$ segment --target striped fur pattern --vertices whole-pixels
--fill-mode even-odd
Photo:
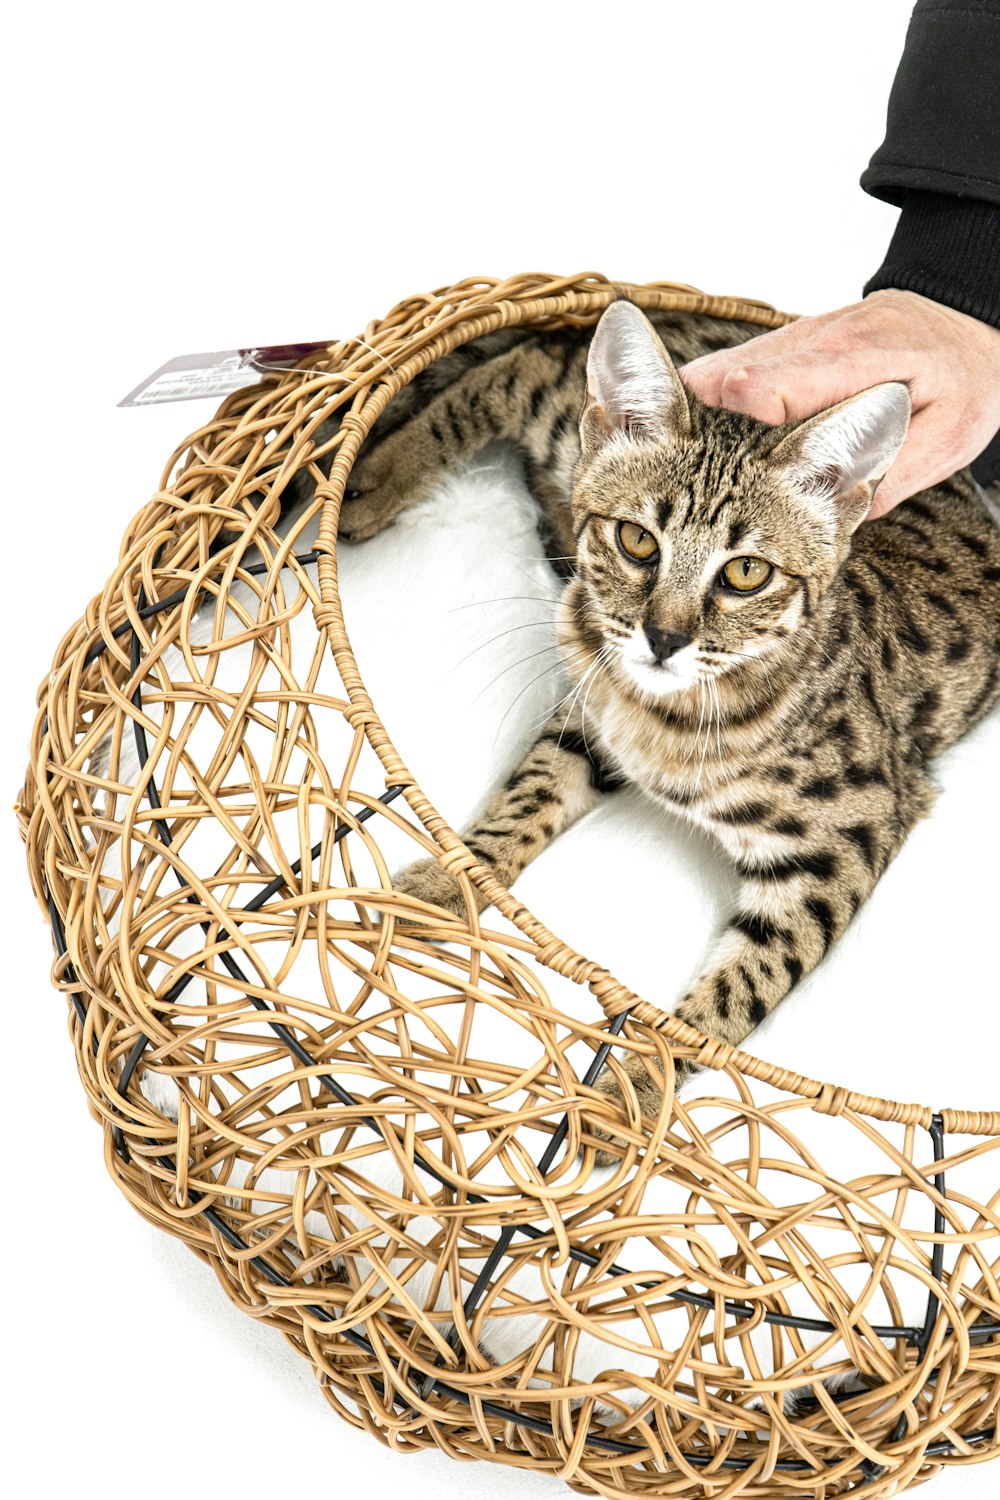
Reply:
[[[498,437],[516,442],[524,452],[547,543],[568,576],[558,611],[559,642],[574,688],[464,840],[507,887],[550,840],[626,782],[715,835],[741,879],[736,909],[675,1014],[711,1035],[739,1045],[839,938],[934,797],[927,763],[984,715],[1000,696],[1000,530],[990,503],[963,471],[873,523],[861,525],[877,484],[905,436],[909,401],[902,386],[879,387],[796,428],[776,428],[704,405],[679,382],[673,362],[753,335],[749,326],[673,314],[646,319],[630,302],[609,307],[592,339],[582,330],[497,334],[449,357],[391,407],[353,473],[341,533],[354,540],[374,536],[441,474]],[[431,859],[399,875],[399,887],[441,907],[460,911],[464,903],[453,878]],[[656,1113],[660,1084],[634,1056],[626,1066],[643,1112]],[[770,569],[762,585],[746,592],[730,586],[725,570],[745,557]],[[627,549],[641,533],[641,559]],[[609,1072],[601,1086],[620,1092]]]

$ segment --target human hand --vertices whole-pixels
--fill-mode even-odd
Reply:
[[[734,348],[700,357],[681,369],[681,377],[708,404],[740,411],[772,424],[802,420],[880,382],[902,380],[909,386],[913,413],[907,439],[877,490],[868,520],[887,513],[905,499],[947,477],[976,458],[1000,427],[1000,331],[970,316],[911,292],[883,289],[856,304],[821,316],[804,318]]]

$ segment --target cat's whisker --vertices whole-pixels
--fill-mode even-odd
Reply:
[[[541,655],[559,651],[558,646],[553,643],[518,659],[504,667],[494,675],[476,695],[472,701],[474,704],[505,675]]]
[[[537,728],[549,721],[558,710],[573,695],[577,685],[574,681],[562,697],[545,712],[540,719],[536,720],[530,727]],[[566,665],[568,669],[571,664],[575,664],[581,657],[585,658],[591,654],[590,648],[583,647],[568,655],[564,654],[562,664]]]
[[[565,694],[552,705],[537,719],[528,726],[530,730],[534,731],[541,728],[552,720],[566,701],[575,688],[571,687]]]
[[[561,655],[559,660],[534,677],[522,687],[503,715],[497,729],[493,743],[495,747],[503,726],[516,704],[528,689],[551,673],[567,665],[566,658]],[[546,722],[556,710],[553,709],[546,713],[542,722]],[[477,698],[492,685],[488,683],[486,688],[482,689]],[[587,655],[590,651],[582,650],[578,655]],[[557,709],[569,694],[569,693],[556,705]],[[551,649],[558,649],[557,646]]]
[[[520,566],[512,554],[507,553],[506,555],[514,564],[516,569],[522,576],[526,578],[529,583],[536,585],[539,583],[539,579]]]
[[[590,755],[590,747],[586,735],[586,712],[588,699],[594,684],[599,678],[602,673],[598,672],[593,678],[584,696],[581,708],[581,730],[586,750]],[[606,647],[599,658],[602,667],[606,669],[610,663],[610,654],[605,654]]]
[[[546,722],[553,717],[556,712],[566,703],[574,692],[577,685],[575,681],[571,681],[570,685],[564,695],[546,711],[542,718],[537,721],[532,727],[538,727]]]
[[[534,684],[558,669],[564,664],[559,660],[534,677],[522,687],[503,715],[499,722],[492,746],[496,746],[501,731],[507,719],[519,700]]]
[[[560,596],[549,597],[533,595],[522,595],[520,596],[501,596],[494,598],[470,601],[460,605],[451,607],[447,613],[457,612],[475,607],[483,607],[487,605],[518,602],[536,602],[546,604],[559,604]]]
[[[690,761],[696,753],[705,712],[705,701],[703,685],[699,677],[698,681],[700,704],[699,720],[689,748],[684,758],[685,762]]]
[[[762,653],[754,653],[739,651],[711,651],[704,653],[714,659],[704,664],[712,671],[716,678],[723,676],[729,666],[738,661],[746,661],[759,664],[764,675],[769,690],[773,687],[770,668]]]
[[[698,682],[701,705],[701,711],[693,749],[697,753],[698,746],[702,741],[702,728],[705,718],[705,710],[707,697],[704,680],[699,677]],[[711,722],[710,712],[708,723],[705,727],[704,741],[696,775],[696,784],[700,791]]]
[[[563,725],[560,731],[553,753],[550,768],[554,766],[555,758],[561,745],[562,739],[576,703],[587,682],[602,664],[606,648],[602,647],[581,679],[565,713]]]
[[[576,701],[592,673],[601,665],[604,654],[607,648],[602,646],[597,653],[592,662],[572,693],[565,717],[567,722],[575,705]]]
[[[537,622],[526,622],[514,625],[481,642],[474,647],[448,669],[448,675],[455,671],[474,655],[508,635],[526,629],[551,628],[551,621],[539,621]],[[553,649],[558,649],[557,645],[553,642]]]
[[[721,734],[721,705],[717,681],[713,678],[710,685],[711,691],[715,697],[716,713],[716,730],[717,752],[721,769],[723,760],[723,754]]]

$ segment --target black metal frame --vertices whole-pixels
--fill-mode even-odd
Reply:
[[[528,1224],[504,1227],[462,1306],[466,1321],[473,1314],[515,1234],[543,1240],[546,1232]],[[927,1350],[940,1303],[935,1291],[930,1292],[923,1326],[872,1325],[871,1333],[880,1340],[900,1339],[916,1348],[921,1358]],[[557,1436],[550,1422],[483,1400],[479,1406],[485,1414],[549,1437]],[[188,1195],[204,1217],[230,1246],[246,1254],[251,1247],[209,1203],[192,1193]],[[838,1329],[831,1321],[765,1311],[762,1323],[804,1331],[834,1334]],[[418,1403],[436,1392],[471,1407],[469,1394],[430,1373],[412,1394]],[[599,1450],[625,1456],[649,1453],[640,1445],[589,1431],[586,1442]],[[138,595],[138,619],[147,620],[184,601],[189,589],[184,588],[148,605],[142,588]],[[315,1061],[283,1022],[268,1021],[272,1030],[296,1061],[313,1068]],[[117,1088],[123,1098],[150,1039],[140,1034],[126,1060]],[[568,1133],[569,1117],[563,1115],[537,1165],[543,1175],[552,1164]],[[694,1466],[739,1470],[750,1468],[755,1460],[731,1457],[717,1462],[711,1454],[687,1454],[684,1458]],[[46,903],[58,957],[66,958],[65,928],[50,891],[45,889]],[[73,988],[76,977],[71,963],[63,969],[77,1019],[85,1027],[87,1008],[82,987]],[[131,633],[130,665],[133,678],[142,662],[141,644],[130,619],[114,629],[112,639]],[[318,1074],[317,1081],[341,1104],[357,1108],[359,1101],[329,1074]],[[244,912],[257,912],[287,884],[278,875],[245,905]],[[293,1284],[260,1255],[248,1255],[249,1262],[273,1285],[288,1287]],[[599,1047],[581,1083],[590,1087],[602,1070],[613,1047],[610,1040]],[[717,1309],[717,1299],[690,1291],[674,1290],[670,1299],[692,1306]],[[936,1163],[945,1157],[943,1119],[935,1113],[929,1129]],[[414,1162],[438,1183],[454,1192],[457,1186],[414,1149]],[[856,1489],[867,1487],[887,1471],[867,1459],[858,1461],[862,1477]],[[723,1309],[736,1318],[751,1318],[760,1311],[751,1305],[724,1298]],[[337,1335],[373,1358],[376,1351],[367,1339],[350,1329]],[[775,1472],[822,1472],[804,1460],[778,1460]],[[136,718],[132,726],[140,764],[147,764],[148,750],[144,728]],[[227,951],[218,954],[231,977],[246,985],[246,975]],[[944,1245],[939,1239],[932,1251],[931,1273],[938,1282],[943,1268]],[[940,1440],[925,1449],[926,1457],[944,1457],[956,1451],[950,1440]],[[978,1342],[1000,1332],[1000,1322],[977,1323],[972,1336]],[[114,1147],[124,1162],[130,1158],[122,1127],[113,1126]],[[164,1003],[174,1002],[195,976],[188,972],[164,996]],[[569,1258],[594,1269],[599,1257],[571,1246]],[[306,1305],[306,1310],[322,1322],[336,1324],[340,1319],[320,1305]],[[392,1405],[419,1415],[421,1406],[408,1403],[399,1390],[390,1390]],[[88,666],[106,650],[110,641],[102,638],[89,648],[83,663]],[[172,844],[172,833],[164,819],[152,820],[165,847]],[[150,775],[146,794],[153,809],[162,807],[154,778]],[[965,1436],[967,1444],[994,1438],[995,1426]],[[403,785],[392,785],[377,800],[386,806],[403,792]],[[619,1034],[630,1012],[624,1012],[609,1024],[609,1037]],[[947,1226],[941,1209],[935,1206],[934,1233],[943,1236]],[[245,997],[259,1012],[274,1013],[267,1001],[249,994]],[[293,558],[302,567],[315,562],[320,554],[315,550]],[[361,1122],[385,1139],[384,1126],[368,1115]],[[362,807],[355,820],[362,823],[376,813],[378,804]],[[168,1155],[155,1158],[165,1171],[176,1172],[176,1161]],[[906,1429],[906,1415],[900,1417],[890,1441],[899,1441]],[[269,563],[244,566],[242,573],[253,575],[268,571]],[[945,1172],[935,1174],[935,1187],[941,1198],[946,1195]],[[613,1263],[606,1274],[628,1278],[628,1269]],[[137,679],[132,700],[141,714],[141,690]],[[336,843],[351,830],[345,822],[332,835]],[[643,1290],[656,1290],[659,1282],[636,1281]],[[320,857],[322,840],[310,849],[311,860]],[[462,1340],[454,1328],[449,1343],[456,1348]],[[490,1200],[468,1193],[469,1202],[482,1203]],[[373,1376],[375,1386],[386,1396],[386,1385]],[[299,858],[290,867],[298,875],[303,862]],[[834,1460],[822,1461],[827,1469],[840,1466]],[[99,1043],[94,1035],[90,1043],[96,1056]],[[856,1391],[833,1399],[849,1401]],[[220,923],[219,936],[232,937]],[[175,868],[180,885],[188,884]]]

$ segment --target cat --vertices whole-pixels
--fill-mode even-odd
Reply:
[[[964,471],[865,525],[874,492],[905,440],[911,408],[905,383],[872,387],[801,424],[776,427],[704,404],[680,381],[674,361],[753,336],[754,327],[683,315],[646,315],[627,299],[609,305],[591,338],[579,329],[490,336],[431,367],[430,380],[403,391],[358,457],[342,509],[341,536],[354,542],[374,537],[449,470],[498,437],[515,441],[523,451],[544,537],[567,581],[558,608],[559,643],[573,686],[522,761],[462,837],[477,859],[508,887],[552,839],[626,782],[713,834],[734,863],[741,883],[736,909],[675,1015],[732,1046],[740,1044],[838,939],[935,796],[927,762],[977,722],[1000,696],[1000,534],[994,505]],[[460,884],[429,858],[400,871],[396,887],[437,907],[465,911]],[[600,1079],[600,1089],[622,1102],[629,1085],[643,1114],[658,1113],[663,1084],[635,1054]],[[598,1164],[609,1165],[619,1136],[602,1130]]]

